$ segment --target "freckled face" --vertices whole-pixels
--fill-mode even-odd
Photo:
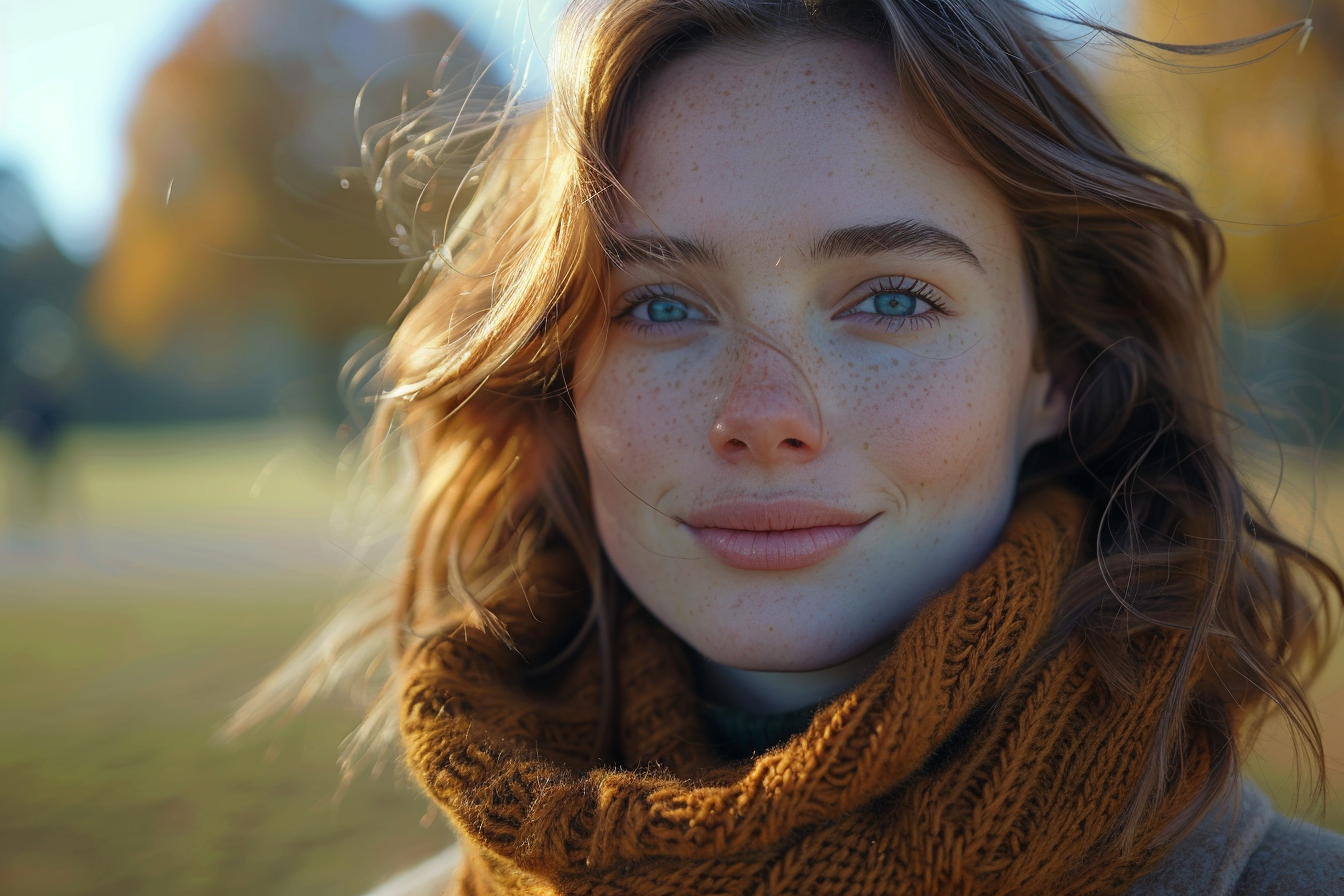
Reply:
[[[892,634],[928,599],[977,563],[997,539],[1009,511],[1022,456],[1062,426],[1064,401],[1032,362],[1036,322],[1026,286],[1019,233],[1000,195],[971,169],[950,161],[896,93],[891,61],[876,49],[845,41],[815,40],[753,52],[717,48],[674,61],[643,88],[620,172],[634,201],[621,224],[630,246],[608,280],[609,325],[580,346],[574,395],[599,535],[609,558],[640,601],[693,648],[719,664],[764,671],[804,671],[837,665]]]

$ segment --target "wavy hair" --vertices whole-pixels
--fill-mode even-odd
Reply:
[[[391,600],[382,592],[349,606],[260,687],[231,724],[237,730],[281,706],[303,702],[383,654],[391,674],[352,746],[395,740],[396,662],[418,640],[451,626],[475,627],[508,638],[489,609],[496,596],[520,588],[533,600],[578,588],[593,594],[588,618],[575,621],[574,645],[597,636],[610,662],[613,576],[597,539],[568,387],[577,337],[603,314],[602,282],[618,238],[613,223],[626,196],[618,178],[623,140],[642,81],[668,60],[714,43],[747,47],[827,35],[878,44],[890,51],[899,88],[920,116],[1000,192],[1018,222],[1050,369],[1075,384],[1066,432],[1025,458],[1020,489],[1061,483],[1090,499],[1089,546],[1063,587],[1057,638],[1080,632],[1113,688],[1131,689],[1138,670],[1134,640],[1155,626],[1188,633],[1181,669],[1124,822],[1126,835],[1160,796],[1191,738],[1207,738],[1216,765],[1172,836],[1179,835],[1233,788],[1243,753],[1266,709],[1280,709],[1323,781],[1325,755],[1304,684],[1324,660],[1344,586],[1332,567],[1279,531],[1239,477],[1226,436],[1231,427],[1220,392],[1217,282],[1222,264],[1222,237],[1182,183],[1125,150],[1067,57],[1033,12],[1011,0],[577,0],[561,22],[551,61],[552,93],[544,103],[522,104],[507,90],[437,91],[428,102],[370,137],[365,162],[389,226],[417,241],[428,256],[385,357],[367,447],[369,464],[385,463],[393,437],[411,453],[416,477],[402,574]],[[1302,23],[1218,47],[1136,46],[1193,54],[1230,51],[1295,37]],[[1133,46],[1137,38],[1088,22]]]

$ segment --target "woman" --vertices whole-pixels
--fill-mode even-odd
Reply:
[[[577,3],[564,20],[552,61],[553,95],[541,111],[461,105],[438,131],[431,110],[383,139],[380,187],[394,226],[440,245],[387,355],[379,431],[395,425],[416,453],[419,476],[395,640],[401,737],[412,773],[455,823],[464,846],[454,893],[1322,893],[1344,880],[1344,838],[1286,825],[1240,777],[1239,761],[1263,711],[1275,705],[1321,758],[1302,678],[1322,656],[1340,577],[1278,531],[1236,478],[1216,382],[1219,233],[1178,182],[1126,154],[1062,56],[1023,9],[1007,0],[615,0]],[[464,180],[443,175],[455,150],[478,159]]]

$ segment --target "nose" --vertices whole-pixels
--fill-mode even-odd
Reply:
[[[715,418],[710,435],[712,447],[723,459],[736,463],[750,461],[770,465],[807,462],[818,455],[824,447],[824,435],[820,411],[813,391],[797,366],[776,348],[751,340]]]

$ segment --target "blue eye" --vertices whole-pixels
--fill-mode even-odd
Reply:
[[[670,323],[679,322],[687,319],[689,315],[687,307],[678,302],[665,298],[661,298],[650,301],[644,306],[648,320],[657,323]]]
[[[881,278],[864,286],[866,293],[859,302],[837,316],[855,318],[881,327],[886,331],[893,332],[910,328],[914,329],[937,325],[943,317],[953,316],[941,300],[935,288],[926,282],[907,277]]]
[[[679,329],[674,325],[712,320],[708,315],[691,304],[669,294],[651,293],[645,289],[625,298],[629,308],[616,318],[636,328],[645,330],[668,326],[668,332]]]
[[[903,292],[879,292],[872,297],[875,313],[885,316],[910,316],[916,313],[920,301],[916,296]]]

